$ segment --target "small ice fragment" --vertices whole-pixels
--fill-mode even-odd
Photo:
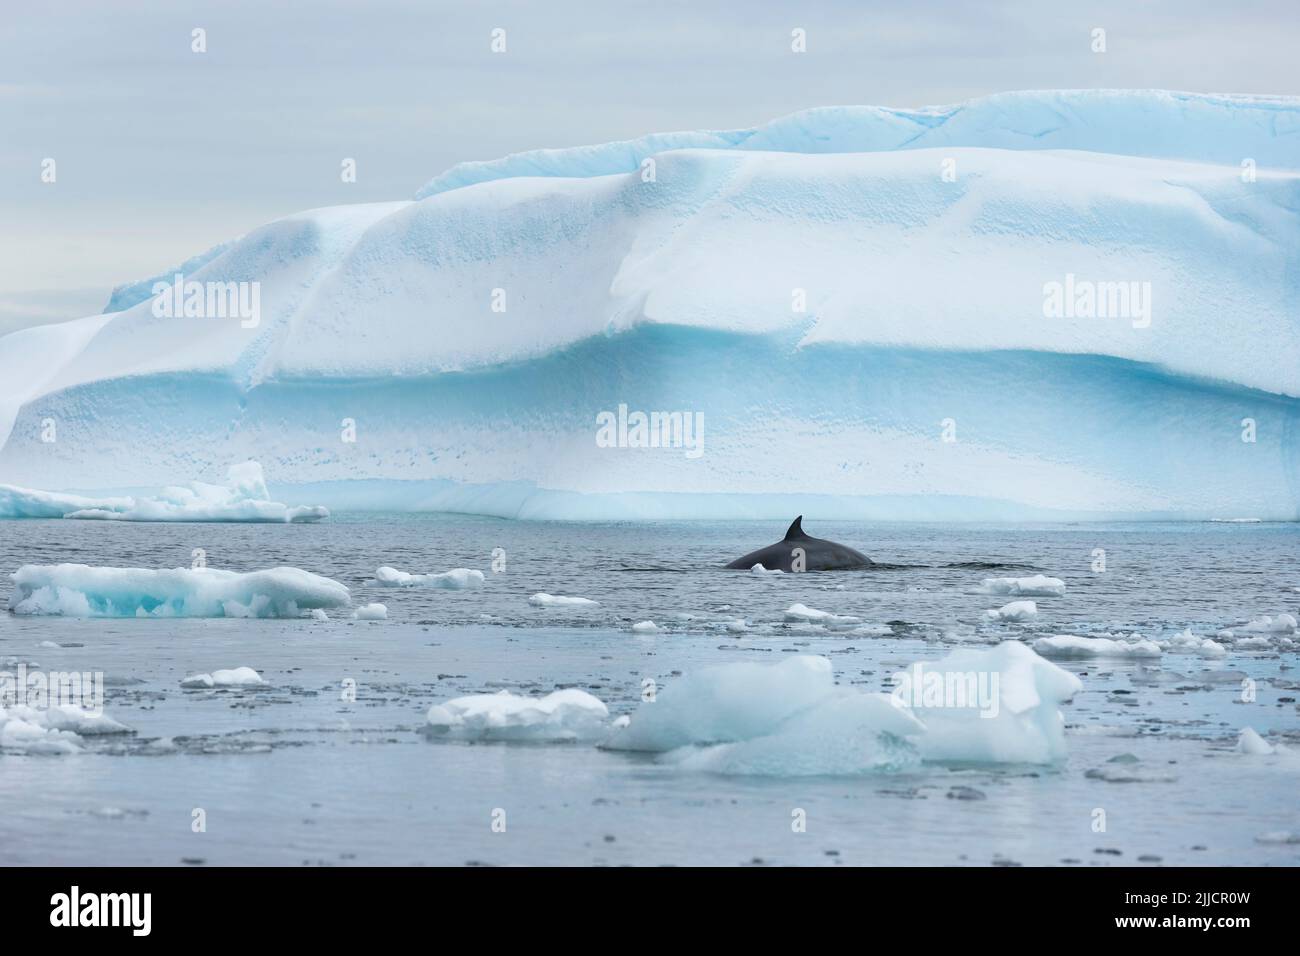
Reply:
[[[663,630],[651,620],[644,620],[634,624],[631,629],[635,633],[645,634],[654,633],[658,633]]]
[[[186,688],[202,688],[264,685],[266,681],[252,668],[244,666],[238,668],[217,670],[210,673],[205,673],[188,676],[181,681],[181,687]]]
[[[822,610],[811,608],[801,603],[794,603],[784,613],[784,617],[787,622],[806,623],[816,623],[834,626],[847,626],[859,624],[861,618],[844,615],[838,615]]]
[[[1241,730],[1235,749],[1239,753],[1250,755],[1269,755],[1275,753],[1275,747],[1267,742],[1252,727],[1246,727]]]
[[[986,616],[994,620],[1021,622],[1037,616],[1037,608],[1035,602],[1030,600],[1012,602],[998,609],[990,609],[985,612]]]
[[[538,592],[529,598],[529,602],[535,606],[548,607],[558,606],[577,607],[596,606],[600,602],[580,597],[557,596],[542,592]]]
[[[369,621],[386,620],[387,616],[387,606],[381,603],[370,603],[358,608],[357,608],[353,615],[354,619]]]
[[[979,590],[983,593],[988,594],[1018,596],[1060,596],[1064,594],[1067,585],[1060,579],[1039,574],[1029,577],[1013,578],[1009,577],[999,578],[985,578]]]

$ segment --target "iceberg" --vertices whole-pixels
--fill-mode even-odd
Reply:
[[[328,509],[321,506],[290,506],[271,501],[259,462],[249,461],[229,467],[227,485],[221,486],[194,481],[187,487],[167,487],[155,497],[94,498],[0,485],[0,518],[56,518],[159,522],[242,522],[281,523],[314,522],[329,516]]]
[[[457,568],[442,573],[424,574],[412,574],[387,566],[382,566],[376,570],[376,579],[381,586],[390,587],[427,587],[447,589],[467,589],[480,587],[484,584],[485,576],[483,572],[475,569]]]
[[[852,519],[1212,518],[1235,513],[1288,521],[1300,515],[1300,333],[1294,237],[1300,233],[1300,97],[1234,97],[1143,90],[1004,93],[958,105],[906,111],[868,106],[812,109],[748,130],[659,134],[625,142],[528,153],[445,171],[409,200],[294,213],[181,263],[187,281],[260,283],[260,322],[155,316],[149,279],[117,289],[107,313],[0,337],[0,478],[20,488],[76,489],[103,497],[176,482],[252,456],[286,488],[328,507],[419,509],[541,519],[786,517],[808,507]],[[598,443],[598,421],[621,410],[703,423],[697,447]],[[1250,455],[1240,455],[1242,420],[1254,423]],[[348,420],[364,431],[364,443],[350,442]]]
[[[504,691],[494,694],[481,694],[459,697],[431,707],[426,716],[426,733],[431,736],[465,740],[559,742],[596,739],[604,733],[608,710],[605,704],[595,697],[574,687],[539,697],[525,697]]]
[[[602,745],[608,749],[649,752],[683,768],[723,773],[771,775],[847,775],[903,769],[924,762],[1053,764],[1067,755],[1060,706],[1083,687],[1078,679],[1017,642],[1006,642],[989,650],[959,650],[936,662],[921,662],[897,677],[895,694],[880,694],[836,687],[828,658],[797,654],[775,664],[738,663],[708,667],[672,682],[626,720],[616,722]],[[930,693],[928,676],[938,676],[940,689],[958,686],[976,695],[955,701]]]
[[[348,589],[338,582],[297,568],[283,567],[244,573],[212,568],[158,570],[134,568],[94,567],[80,564],[28,565],[9,575],[16,585],[7,605],[17,615],[57,615],[77,617],[233,617],[248,618],[299,617],[313,610],[348,606],[350,599]]]

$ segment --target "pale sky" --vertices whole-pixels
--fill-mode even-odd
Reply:
[[[1295,0],[1128,0],[1094,3],[1045,0],[878,2],[742,0],[371,0],[367,2],[260,0],[50,0],[24,5],[7,0],[0,22],[0,331],[101,311],[112,285],[159,272],[210,246],[290,212],[323,205],[409,198],[425,181],[455,163],[528,149],[594,143],[668,130],[748,127],[803,108],[833,104],[938,105],[1013,89],[1122,87],[1300,95],[1300,9]],[[344,156],[357,159],[358,182],[345,185],[338,174]],[[797,26],[807,31],[808,53],[791,54],[790,33]],[[507,53],[492,54],[489,35],[497,26],[506,30]],[[1107,30],[1107,53],[1090,51],[1094,27]],[[207,32],[207,53],[191,52],[191,30]],[[41,183],[41,163],[56,160],[57,182]]]

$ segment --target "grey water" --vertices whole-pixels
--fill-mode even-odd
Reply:
[[[791,653],[826,654],[840,683],[886,691],[890,673],[953,649],[1057,633],[1171,635],[1186,628],[1207,636],[1262,615],[1300,611],[1300,524],[1127,524],[941,525],[804,521],[808,533],[850,544],[883,564],[868,571],[782,576],[723,571],[721,564],[781,537],[788,522],[549,523],[432,515],[340,514],[319,525],[157,524],[63,521],[0,521],[0,601],[8,597],[7,575],[23,564],[78,563],[124,567],[189,567],[198,548],[210,566],[242,570],[291,565],[334,578],[351,588],[354,603],[383,602],[387,621],[311,620],[78,619],[0,614],[0,662],[106,674],[106,714],[134,728],[132,734],[86,738],[83,753],[59,756],[0,753],[0,864],[301,864],[1112,865],[1300,863],[1300,760],[1233,752],[1245,725],[1300,751],[1296,644],[1240,651],[1216,660],[1169,654],[1154,662],[1095,660],[1061,664],[1080,676],[1085,690],[1064,707],[1070,756],[1058,766],[941,766],[855,777],[737,777],[686,771],[650,758],[580,745],[472,744],[432,741],[419,732],[429,705],[454,696],[507,689],[528,695],[576,685],[604,700],[614,715],[634,712],[646,677],[666,687],[679,675],[715,663],[776,660]],[[1029,624],[988,622],[983,611],[1011,600],[978,593],[982,578],[1039,574],[1065,579],[1065,596],[1036,598],[1040,614]],[[381,564],[420,574],[467,566],[485,571],[484,587],[461,591],[378,587],[373,574]],[[795,602],[880,625],[867,635],[789,625],[782,612]],[[252,666],[270,683],[259,689],[181,690],[188,673]],[[539,608],[527,601],[536,592],[591,598],[598,606]],[[631,624],[652,619],[663,631],[634,635]],[[1244,679],[1256,681],[1255,700],[1241,699]],[[355,701],[339,692],[355,681]]]

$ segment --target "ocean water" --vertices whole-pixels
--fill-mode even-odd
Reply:
[[[64,757],[0,753],[0,863],[9,864],[955,864],[1300,864],[1300,757],[1241,755],[1232,749],[1244,725],[1300,750],[1299,676],[1292,648],[1234,649],[1218,661],[1168,653],[1157,662],[1095,660],[1063,663],[1085,687],[1065,709],[1069,757],[1056,767],[930,765],[902,772],[844,777],[729,776],[688,771],[649,758],[578,744],[471,744],[429,740],[420,731],[429,705],[453,696],[504,689],[532,695],[575,685],[603,699],[615,715],[634,711],[645,677],[662,686],[707,664],[815,653],[830,657],[839,683],[886,691],[890,674],[953,649],[1058,633],[1212,634],[1264,614],[1300,612],[1300,524],[1136,524],[936,525],[805,521],[809,533],[851,544],[885,564],[871,571],[762,576],[722,570],[724,562],[783,536],[785,526],[769,522],[549,523],[431,515],[340,514],[319,525],[139,524],[62,521],[0,521],[0,568],[63,562],[154,568],[188,566],[199,548],[210,566],[244,570],[290,565],[333,577],[351,588],[354,603],[384,602],[387,621],[233,620],[78,619],[0,615],[0,661],[106,674],[106,713],[136,730],[131,736],[86,737],[85,752]],[[1031,624],[988,623],[982,612],[1010,600],[976,593],[983,577],[1038,574],[1065,579],[1065,596],[1038,598],[1039,616]],[[484,588],[463,591],[380,588],[373,573],[382,564],[417,573],[471,566],[488,574]],[[888,627],[874,637],[787,625],[781,612],[796,602]],[[182,691],[186,674],[240,666],[255,667],[270,684],[253,690]],[[537,608],[527,602],[536,591],[595,599],[594,608]],[[630,633],[632,623],[649,619],[665,630],[650,636]],[[1256,680],[1257,699],[1241,701],[1244,678]],[[356,701],[341,700],[340,686],[355,680]],[[504,570],[491,571],[494,548],[504,551]],[[725,628],[738,617],[751,625],[742,635]],[[807,817],[805,833],[791,828],[797,810]]]

